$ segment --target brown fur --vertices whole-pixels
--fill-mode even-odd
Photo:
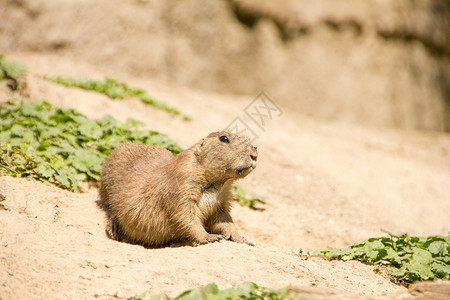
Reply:
[[[167,150],[157,146],[128,143],[123,144],[113,151],[103,166],[100,193],[101,203],[109,212],[111,226],[108,230],[111,237],[117,240],[153,246],[161,246],[180,241],[187,240],[202,244],[219,240],[223,238],[238,242],[252,244],[238,234],[230,214],[230,202],[232,198],[232,185],[234,181],[247,175],[256,167],[257,150],[246,138],[226,132],[216,132],[209,135],[182,153],[174,156]],[[227,136],[229,142],[221,141],[222,136]]]

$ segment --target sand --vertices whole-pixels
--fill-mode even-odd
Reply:
[[[173,296],[187,289],[215,282],[221,288],[232,287],[245,280],[273,288],[289,286],[300,290],[305,297],[328,298],[368,297],[386,299],[414,296],[404,288],[373,272],[373,266],[355,262],[328,261],[314,257],[306,259],[297,255],[301,248],[304,253],[324,249],[328,246],[343,247],[360,240],[382,235],[381,228],[397,233],[407,232],[412,235],[447,234],[450,228],[450,135],[442,133],[400,131],[320,121],[284,110],[280,105],[260,128],[246,114],[256,96],[214,94],[123,74],[111,74],[69,57],[48,54],[6,53],[6,57],[24,64],[30,69],[26,76],[27,86],[21,95],[9,93],[4,86],[0,86],[0,101],[17,96],[25,99],[42,98],[57,106],[74,107],[92,119],[98,119],[107,113],[122,121],[130,117],[145,122],[145,127],[166,133],[183,147],[188,147],[210,132],[225,128],[238,117],[258,135],[253,142],[259,150],[258,165],[255,171],[239,183],[249,192],[265,195],[268,203],[263,211],[254,211],[234,204],[232,215],[242,235],[255,243],[255,247],[226,241],[195,247],[188,246],[151,249],[110,240],[105,233],[106,215],[97,205],[98,191],[95,186],[83,184],[83,193],[77,194],[41,183],[4,176],[0,177],[0,192],[7,198],[0,205],[0,299],[109,299],[114,295],[127,298],[147,291],[147,295],[163,293]],[[150,95],[179,109],[194,120],[187,122],[133,99],[113,100],[93,92],[59,86],[42,80],[41,75],[87,76],[100,79],[110,76],[147,91]]]

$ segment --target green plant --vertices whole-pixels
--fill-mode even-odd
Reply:
[[[329,250],[319,251],[312,252],[312,255],[324,256],[328,259],[355,260],[376,265],[375,271],[379,271],[383,266],[388,268],[388,274],[394,282],[406,285],[417,281],[438,279],[449,280],[450,270],[450,232],[448,236],[440,236],[436,235],[425,237],[409,236],[405,234],[399,236],[391,233],[385,230],[381,230],[389,235],[389,237],[375,237],[352,245],[348,248],[333,248]]]
[[[244,189],[238,184],[234,184],[233,189],[234,189],[235,199],[242,206],[246,206],[252,209],[257,210],[265,210],[265,208],[256,206],[257,203],[262,204],[266,204],[264,197],[256,194],[252,193],[251,198],[246,198],[246,193]]]
[[[280,299],[295,299],[296,293],[288,288],[276,289],[271,289],[259,286],[252,282],[242,282],[239,286],[232,288],[221,290],[218,287],[215,283],[211,283],[202,287],[195,289],[190,289],[183,292],[177,296],[172,298],[165,295],[155,295],[150,298],[152,300],[166,299],[183,300],[202,300],[241,299],[258,300],[269,299],[273,300]]]
[[[7,60],[0,54],[0,83],[3,82],[7,82],[9,87],[14,90],[17,88],[17,82],[22,74],[22,73],[26,71],[26,67],[16,62],[9,61]]]
[[[108,114],[98,121],[92,121],[74,109],[66,108],[55,108],[43,100],[35,100],[27,102],[8,102],[0,105],[0,173],[18,177],[24,177],[50,183],[77,192],[81,191],[79,181],[96,181],[100,179],[101,166],[109,153],[120,144],[126,141],[130,141],[143,144],[159,145],[169,150],[174,154],[181,152],[181,148],[165,135],[154,131],[138,129],[143,123],[129,118],[126,123],[120,123]]]
[[[167,105],[166,103],[151,98],[144,90],[132,88],[111,78],[107,78],[103,81],[99,81],[86,78],[57,77],[56,77],[52,78],[48,78],[48,80],[61,85],[95,91],[106,95],[112,99],[122,99],[126,97],[136,97],[145,103],[166,111],[174,115],[181,115],[180,111]],[[183,120],[191,120],[188,116],[183,115]]]

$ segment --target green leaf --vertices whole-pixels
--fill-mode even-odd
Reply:
[[[164,295],[162,294],[158,294],[150,296],[150,300],[156,300],[165,299]]]
[[[238,287],[238,289],[246,294],[256,293],[255,292],[257,291],[258,287],[259,286],[252,282],[242,282]]]
[[[444,263],[448,265],[450,265],[450,257],[448,254],[447,256],[441,257],[436,257],[435,259],[443,262]],[[448,246],[447,249],[448,251]]]
[[[26,71],[26,67],[16,62],[8,61],[4,59],[2,55],[0,55],[0,80],[5,79],[12,79],[18,81],[22,73]]]
[[[103,163],[104,159],[103,155],[98,154],[87,150],[77,150],[69,161],[69,164],[79,171],[87,174],[94,179],[97,180],[99,179],[99,175],[101,171],[101,166]]]
[[[44,131],[40,127],[37,131],[39,132],[40,138],[44,140],[44,141],[51,138],[56,137],[61,134],[63,134],[62,130],[57,127],[52,127],[47,125]]]
[[[183,292],[174,298],[175,299],[185,299],[186,296],[190,295],[193,291],[194,290],[191,289],[187,290]]]
[[[395,250],[391,248],[387,248],[386,251],[386,256],[383,258],[388,261],[394,266],[399,266],[402,264],[402,260],[398,254]]]
[[[38,151],[44,151],[50,146],[52,145],[48,142],[44,140],[44,141],[41,142],[37,148]]]
[[[244,189],[239,185],[235,184],[233,187],[235,198],[241,206],[246,206],[252,209],[257,210],[264,210],[264,208],[256,207],[256,203],[265,204],[267,203],[263,200],[263,197],[253,193],[251,198],[246,198],[246,194]]]
[[[433,260],[431,253],[423,249],[417,247],[413,247],[413,253],[412,262],[415,263],[426,265],[430,264],[434,261]]]
[[[400,268],[398,268],[392,267],[391,270],[391,275],[397,277],[401,277],[405,276],[405,275],[407,271],[405,266],[404,266]]]
[[[86,121],[79,126],[79,130],[81,134],[92,139],[99,139],[102,135],[103,132],[99,125],[97,123],[90,121]]]
[[[97,122],[99,126],[105,129],[111,129],[117,126],[118,125],[118,121],[114,119],[111,115],[105,115],[99,120]]]
[[[10,135],[11,138],[18,137],[23,137],[25,133],[27,130],[27,128],[23,127],[24,126],[18,124],[14,124],[9,131]]]
[[[365,244],[365,249],[367,257],[373,262],[379,259],[381,249],[384,249],[384,245],[379,241],[373,241],[375,242],[370,242]]]
[[[450,270],[450,266],[448,265],[442,264],[437,262],[433,262],[431,265],[432,270],[435,272],[437,278],[449,280]]]
[[[35,172],[44,178],[52,178],[53,175],[54,177],[55,171],[49,165],[41,164],[35,168]]]
[[[441,240],[437,240],[439,241],[432,241],[428,247],[429,252],[434,256],[442,255],[446,255],[448,254],[447,247],[448,244]]]
[[[410,264],[406,264],[406,266],[409,270],[409,273],[412,273],[418,275],[420,280],[429,280],[435,277],[431,269],[428,265],[416,262],[411,262]]]
[[[214,283],[210,283],[205,286],[200,288],[201,293],[204,295],[212,294],[216,294],[220,291],[219,290],[218,286]]]
[[[68,177],[63,174],[55,174],[54,176],[55,180],[57,180],[63,187],[67,189],[71,189],[72,187],[70,182],[68,178]]]
[[[131,118],[128,118],[126,121],[126,126],[129,128],[134,128],[145,125],[145,123]]]
[[[147,293],[148,292],[143,292],[141,295],[135,296],[131,298],[128,299],[130,300],[143,300],[145,297]]]
[[[381,229],[380,231],[388,234],[390,237],[397,238],[397,239],[401,237],[400,236],[392,234],[392,233],[384,229]]]
[[[241,198],[245,198],[245,194],[246,194],[244,189],[239,184],[235,184],[234,187],[234,191],[237,197]]]

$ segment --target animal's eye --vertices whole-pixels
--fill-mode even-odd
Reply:
[[[223,135],[224,136],[220,136],[219,139],[220,141],[226,143],[230,143],[230,142],[227,136]]]

